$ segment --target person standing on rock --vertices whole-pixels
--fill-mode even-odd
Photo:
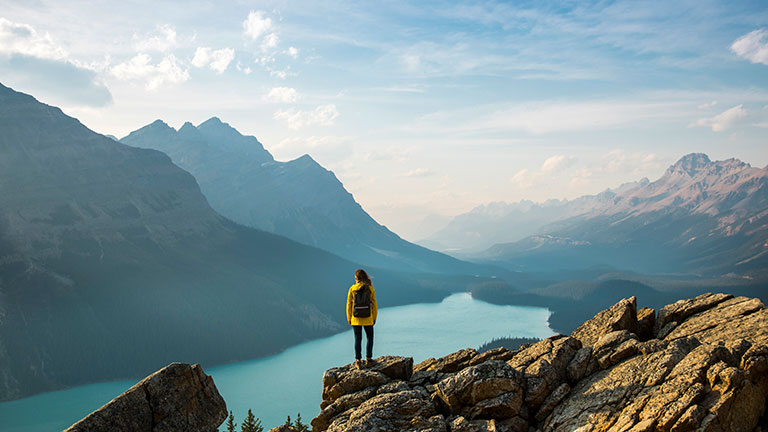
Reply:
[[[355,362],[356,369],[361,369],[363,365],[361,358],[362,332],[364,328],[367,342],[366,347],[366,366],[371,366],[373,362],[372,356],[374,331],[373,327],[376,321],[377,315],[377,302],[374,288],[368,275],[364,270],[358,269],[355,273],[355,277],[356,283],[350,287],[348,293],[346,310],[348,323],[352,326],[354,334]]]

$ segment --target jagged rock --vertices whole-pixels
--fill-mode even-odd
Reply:
[[[416,365],[413,369],[414,372],[423,371],[435,371],[441,373],[452,373],[465,368],[474,357],[478,355],[477,351],[471,348],[467,348],[438,359],[430,358]]]
[[[577,350],[572,359],[568,364],[566,368],[566,376],[569,383],[573,384],[579,381],[583,378],[590,375],[598,370],[599,366],[596,359],[592,354],[592,347],[584,347],[578,350]]]
[[[732,295],[724,294],[716,294],[706,293],[692,299],[681,300],[662,308],[658,313],[655,325],[655,333],[658,334],[659,330],[671,322],[680,322],[690,316],[713,307],[720,303],[733,297]]]
[[[654,330],[656,319],[656,311],[651,308],[643,307],[637,311],[637,335],[641,341],[646,341],[654,337]]]
[[[361,405],[347,416],[342,416],[334,420],[328,429],[329,432],[343,432],[401,431],[440,432],[446,432],[446,424],[444,418],[436,413],[434,406],[431,401],[423,399],[419,393],[414,391],[406,391],[398,393],[389,393],[375,396]]]
[[[636,353],[639,345],[636,339],[636,335],[625,330],[618,330],[604,335],[599,338],[594,347],[594,355],[597,359],[600,368],[604,369]]]
[[[377,371],[384,382],[356,389],[367,382],[366,372],[353,370],[348,366],[324,377],[324,395],[341,394],[336,400],[324,399],[322,413],[312,421],[314,431],[397,431],[572,431],[650,432],[655,431],[759,431],[768,420],[765,407],[768,390],[768,320],[765,307],[758,300],[722,295],[705,295],[662,308],[664,318],[651,333],[653,310],[641,309],[639,321],[634,298],[624,299],[584,324],[571,336],[557,335],[515,351],[497,349],[480,355],[470,349],[420,363],[415,373],[398,373],[410,379],[387,376]],[[653,334],[664,338],[643,340]]]
[[[186,431],[214,432],[227,416],[226,404],[220,395],[211,377],[206,375],[200,366],[183,363],[173,363],[144,379],[99,409],[73,425],[65,432],[95,432],[99,431],[146,432],[165,432]]]
[[[327,429],[334,417],[352,408],[356,408],[376,394],[376,387],[372,387],[355,393],[343,395],[333,402],[325,406],[320,405],[322,410],[310,423],[314,431],[322,431]]]
[[[767,347],[755,343],[764,340],[765,322],[755,319],[766,311],[757,300],[708,295],[687,301],[682,301],[664,309],[667,321],[662,328],[681,320],[663,341],[652,340],[638,344],[639,355],[619,361],[605,370],[581,380],[540,425],[542,430],[591,430],[630,431],[752,431],[764,411],[768,384],[762,385],[768,373]],[[622,340],[618,332],[602,339]],[[758,366],[762,361],[766,361],[764,370]]]
[[[660,328],[656,333],[656,337],[659,339],[665,339],[667,335],[668,335],[674,330],[678,323],[676,321],[672,321],[665,324],[664,327]]]
[[[511,359],[507,363],[514,368],[524,373],[526,384],[526,390],[525,403],[532,411],[536,411],[550,393],[567,380],[567,367],[577,351],[582,347],[578,339],[561,335],[556,335],[538,342],[519,352]]]
[[[384,356],[376,359],[374,365],[358,371],[353,364],[327,370],[323,377],[323,401],[332,402],[344,395],[356,392],[373,386],[378,387],[392,380],[409,380],[412,374],[413,366],[413,359],[409,357]]]
[[[632,333],[637,333],[637,314],[636,297],[627,298],[620,301],[613,306],[597,314],[596,316],[579,326],[570,336],[580,340],[583,346],[593,346],[601,336],[612,331],[622,330],[626,330]]]
[[[376,394],[392,393],[396,393],[404,391],[413,390],[405,381],[394,381],[383,385],[377,389]]]
[[[500,416],[511,417],[520,413],[523,400],[524,382],[522,374],[502,361],[493,360],[475,366],[469,367],[452,377],[447,378],[436,385],[436,393],[448,407],[453,414],[466,414],[470,418],[491,418]],[[470,408],[470,412],[466,413],[464,408]]]
[[[708,343],[716,343],[725,339],[731,340],[740,339],[745,339],[763,344],[768,344],[768,326],[759,324],[768,322],[768,311],[760,300],[743,297],[737,297],[727,299],[719,302],[713,307],[690,316],[684,322],[680,322],[664,339],[671,340],[691,335],[695,335],[700,341]]]
[[[507,349],[503,347],[499,347],[485,352],[474,357],[470,359],[467,365],[472,366],[491,360],[497,360],[506,361],[512,358],[516,353],[516,351],[512,351]]]
[[[409,382],[412,385],[420,385],[435,384],[441,380],[441,375],[437,371],[431,370],[420,370],[413,373]]]
[[[535,416],[536,420],[541,421],[545,419],[552,411],[565,397],[570,391],[571,387],[567,383],[563,383],[548,396],[544,401]]]

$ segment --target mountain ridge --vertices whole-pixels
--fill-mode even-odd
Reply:
[[[711,161],[706,155],[694,153],[683,157],[655,181],[642,180],[604,191],[597,195],[585,196],[569,201],[548,201],[542,204],[523,202],[517,205],[496,205],[500,209],[512,209],[486,218],[484,225],[501,232],[513,222],[520,222],[514,227],[523,233],[517,241],[497,243],[480,253],[473,255],[475,259],[509,263],[530,260],[561,262],[587,257],[594,251],[595,259],[578,265],[593,265],[608,264],[633,270],[654,272],[687,271],[724,274],[732,272],[761,272],[760,264],[765,254],[763,243],[768,240],[768,171],[753,167],[737,159]],[[465,226],[478,220],[468,213],[462,222]],[[657,262],[643,268],[642,260],[652,258]],[[583,246],[580,251],[568,250],[567,244]],[[540,253],[546,243],[551,247],[547,255]],[[533,221],[531,225],[521,227],[528,219]],[[538,258],[532,258],[530,253],[539,254]]]
[[[211,205],[222,214],[241,224],[279,234],[300,242],[328,250],[347,259],[365,264],[406,271],[442,273],[463,273],[474,274],[487,272],[479,267],[408,242],[375,221],[355,200],[331,170],[325,169],[308,154],[287,162],[276,161],[255,137],[242,135],[234,128],[215,116],[196,127],[187,121],[178,131],[169,127],[155,134],[155,123],[139,128],[120,141],[135,147],[156,149],[165,152],[180,166],[194,175]]]

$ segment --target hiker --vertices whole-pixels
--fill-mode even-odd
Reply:
[[[366,366],[371,366],[373,363],[372,355],[373,347],[373,338],[374,334],[373,327],[376,321],[377,315],[377,302],[374,288],[368,275],[364,270],[358,269],[355,273],[355,284],[351,286],[348,293],[346,310],[348,323],[353,327],[355,342],[355,367],[360,370],[363,366],[361,359],[362,329],[365,330],[367,342],[366,347]]]

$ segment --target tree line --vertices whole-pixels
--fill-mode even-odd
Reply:
[[[249,409],[245,419],[240,426],[240,432],[263,432],[264,428],[259,418],[254,416],[251,409]],[[288,416],[284,425],[291,427],[298,432],[309,432],[309,425],[302,423],[301,413],[297,413],[296,421],[292,422],[290,416]],[[232,411],[230,411],[226,424],[226,432],[237,432],[237,425]]]

